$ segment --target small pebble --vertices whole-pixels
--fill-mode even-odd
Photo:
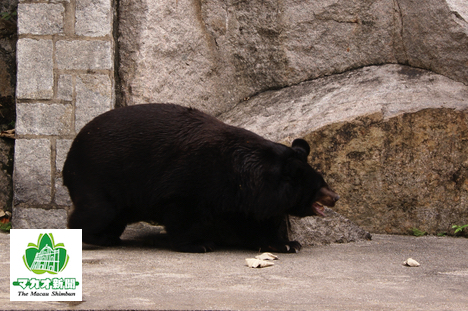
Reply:
[[[403,265],[405,265],[411,267],[419,267],[420,265],[420,263],[419,263],[415,260],[411,258],[409,258],[405,261],[404,261]]]

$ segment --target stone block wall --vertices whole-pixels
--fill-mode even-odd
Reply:
[[[114,80],[114,39],[113,35],[114,11],[113,0],[52,0],[48,1],[20,0],[18,7],[17,81],[17,112],[14,178],[13,228],[65,228],[68,209],[71,204],[67,191],[62,185],[61,169],[74,136],[93,117],[113,108],[115,103]]]

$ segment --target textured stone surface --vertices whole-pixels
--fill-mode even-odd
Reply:
[[[60,75],[58,79],[57,92],[57,98],[62,100],[71,101],[73,98],[73,79],[72,75],[64,74],[65,75]]]
[[[109,69],[113,69],[112,56],[113,55],[111,42],[107,41],[95,41],[75,40],[71,41],[65,40],[56,41],[56,62],[59,69],[77,69],[86,70]]]
[[[404,49],[408,64],[412,66],[428,69],[444,75],[461,82],[468,84],[468,53],[466,52],[468,47],[468,17],[466,13],[468,10],[468,1],[422,0],[397,0],[401,17],[401,22],[403,26],[402,33],[402,38]]]
[[[12,224],[13,228],[32,229],[66,229],[67,212],[63,209],[51,209],[47,210],[39,208],[27,208],[15,207],[13,211],[12,220]]]
[[[49,139],[18,139],[15,145],[15,167],[13,179],[14,181],[14,205],[27,204],[49,204],[51,200],[51,148]]]
[[[304,246],[321,245],[335,243],[344,243],[353,242],[371,239],[371,234],[364,230],[354,223],[339,214],[328,208],[325,208],[325,217],[307,217],[303,218],[291,217],[289,219],[290,224],[289,231],[289,236],[290,240],[295,240],[299,242]]]
[[[17,69],[17,83],[16,96],[20,99],[50,99],[53,95],[53,87],[54,83],[53,76],[53,45],[52,40],[38,40],[25,38],[18,40],[17,49],[17,60],[18,64]]]
[[[229,123],[245,127],[273,140],[290,143],[296,137],[303,137],[310,142],[312,150],[309,160],[312,165],[322,171],[329,183],[341,197],[334,210],[371,232],[408,233],[414,227],[430,233],[453,232],[450,225],[468,223],[468,102],[468,86],[426,71],[398,65],[365,68],[308,82],[282,90],[266,92],[245,102],[221,117]]]
[[[18,6],[18,34],[25,34],[46,35],[63,33],[64,17],[64,6],[61,4],[35,3],[20,3]]]
[[[200,15],[200,6],[194,1],[132,1],[124,0],[119,3],[119,41],[121,66],[120,71],[126,104],[134,104],[154,101],[163,102],[176,102],[202,108],[207,111],[216,111],[219,101],[233,104],[237,101],[236,89],[230,76],[222,74],[223,66],[219,62],[223,61],[217,55],[214,43],[204,30],[203,22]],[[225,83],[229,83],[234,88],[229,91],[225,89]],[[221,74],[228,81],[223,81],[219,78]]]
[[[453,232],[451,228],[453,224],[468,224],[468,109],[461,111],[450,109],[428,109],[413,113],[409,113],[384,120],[381,114],[362,117],[350,122],[339,123],[327,126],[304,137],[313,145],[312,165],[322,171],[338,193],[342,194],[340,202],[334,209],[371,232],[410,233],[413,227],[434,234],[442,232]]]
[[[16,134],[21,135],[25,135],[29,134],[36,135],[67,135],[72,134],[71,128],[73,117],[73,107],[69,104],[56,104],[34,103],[17,103],[17,109]]]
[[[227,111],[245,98],[270,89],[276,89],[308,80],[365,66],[389,63],[401,63],[432,70],[464,83],[468,83],[468,25],[464,16],[468,2],[450,0],[450,7],[445,0],[424,0],[420,2],[411,0],[343,1],[264,1],[260,0],[244,1],[226,1],[208,0],[200,2],[156,1],[137,1],[124,0],[120,2],[119,40],[121,66],[120,70],[123,98],[127,104],[150,102],[175,102],[200,108],[213,114]]]
[[[398,65],[384,65],[368,67],[307,82],[277,91],[268,91],[238,105],[230,111],[220,116],[224,121],[246,128],[275,141],[286,141],[291,142],[293,138],[305,135],[311,131],[333,123],[352,120],[360,116],[376,113],[381,113],[386,119],[406,112],[413,112],[427,108],[447,108],[466,109],[468,105],[468,86],[429,71]]]
[[[68,207],[72,206],[72,202],[70,198],[68,190],[63,184],[63,180],[60,176],[55,179],[55,203],[60,206]]]
[[[56,142],[56,151],[55,170],[56,174],[55,179],[55,204],[62,206],[71,206],[72,204],[67,188],[63,186],[62,172],[63,166],[70,148],[73,140],[69,139],[58,139]]]
[[[58,139],[56,142],[56,173],[61,173],[65,161],[69,150],[73,141],[74,140],[68,139]]]
[[[105,75],[81,75],[77,77],[76,89],[77,91],[76,99],[75,120],[75,128],[76,134],[89,121],[98,115],[110,110],[113,105],[112,88],[111,80]]]
[[[80,0],[76,2],[76,14],[75,31],[77,35],[95,37],[105,36],[111,34],[112,26],[112,19],[111,0]]]

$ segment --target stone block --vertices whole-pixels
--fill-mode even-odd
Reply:
[[[55,203],[60,206],[72,206],[73,204],[69,195],[68,189],[63,185],[63,179],[59,177],[60,178],[56,178],[55,185]]]
[[[112,4],[110,0],[79,0],[76,2],[75,25],[75,33],[80,36],[98,37],[103,36],[110,35],[112,31]]]
[[[71,41],[65,40],[60,40],[56,42],[56,61],[58,69],[97,70],[111,70],[113,67],[113,51],[111,42],[98,40],[94,41],[75,40]]]
[[[61,173],[63,166],[67,156],[69,150],[73,141],[74,140],[68,139],[58,139],[56,142],[56,173]]]
[[[63,209],[51,209],[47,210],[39,208],[29,208],[15,207],[13,210],[12,221],[12,225],[13,229],[65,229],[67,220],[67,211]]]
[[[17,85],[16,96],[20,99],[51,99],[53,95],[54,76],[53,75],[53,45],[52,40],[40,40],[25,38],[18,40],[17,47]]]
[[[112,83],[108,75],[79,75],[76,80],[76,94],[75,123],[75,129],[77,133],[85,124],[98,115],[103,113],[113,108],[113,94]]]
[[[65,100],[70,102],[73,98],[73,78],[71,75],[65,74],[64,75],[60,75],[58,79],[57,92],[57,99]]]
[[[18,8],[18,33],[21,34],[47,35],[63,33],[64,19],[64,6],[61,4],[35,3],[19,3]]]
[[[15,145],[15,157],[14,164],[15,166],[13,178],[14,182],[14,205],[23,204],[29,205],[40,204],[49,204],[51,200],[51,147],[49,139],[17,139]]]
[[[34,103],[17,103],[17,111],[16,134],[21,135],[67,135],[72,133],[73,106],[70,104],[56,104]]]
[[[58,139],[56,142],[56,169],[55,192],[55,204],[63,206],[73,206],[69,195],[68,190],[63,184],[63,180],[61,176],[62,169],[73,140],[69,139]]]

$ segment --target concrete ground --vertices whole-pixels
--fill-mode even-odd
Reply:
[[[468,238],[374,235],[371,241],[313,247],[307,247],[297,254],[279,254],[279,260],[271,267],[259,269],[248,268],[245,264],[245,258],[256,256],[256,252],[241,250],[222,250],[205,254],[190,254],[174,252],[167,248],[164,239],[157,236],[146,227],[139,230],[137,225],[124,232],[124,246],[109,248],[83,247],[83,301],[70,303],[64,302],[9,302],[9,234],[0,234],[0,309],[67,309],[72,310],[93,309],[240,310],[468,310]],[[422,266],[412,268],[401,265],[409,257],[415,258]]]

